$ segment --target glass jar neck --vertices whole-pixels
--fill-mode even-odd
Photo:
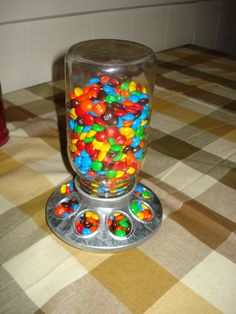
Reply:
[[[135,179],[134,177],[130,177],[125,180],[112,180],[112,179],[108,181],[106,179],[105,183],[103,180],[98,181],[96,180],[92,181],[86,178],[85,176],[78,174],[75,179],[76,184],[86,193],[93,197],[104,198],[116,197],[124,195],[129,192],[133,189],[136,183]]]

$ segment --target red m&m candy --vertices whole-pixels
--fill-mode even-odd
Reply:
[[[100,132],[97,132],[95,137],[98,141],[103,142],[105,142],[106,141],[108,137],[106,132],[104,131]]]
[[[110,138],[116,138],[119,134],[120,136],[120,134],[119,130],[115,127],[107,127],[106,132],[106,133],[109,139]]]
[[[92,126],[94,123],[94,117],[93,116],[89,114],[85,114],[85,116],[83,118],[84,124],[90,126]]]

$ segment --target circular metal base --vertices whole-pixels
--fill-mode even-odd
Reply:
[[[135,185],[133,189],[123,196],[111,198],[96,198],[89,195],[79,188],[76,182],[71,181],[66,184],[67,188],[67,192],[62,194],[60,186],[49,198],[46,208],[46,217],[49,226],[54,233],[65,242],[73,246],[88,251],[107,252],[121,251],[138,245],[152,236],[158,229],[161,223],[163,213],[161,203],[155,194],[147,187],[141,184]],[[96,231],[87,235],[80,234],[77,229],[77,223],[86,212],[94,213],[99,219],[99,225]],[[129,225],[129,232],[124,236],[118,236],[109,228],[109,219],[120,214],[124,215]],[[141,216],[134,213],[133,207],[137,207],[134,203],[141,207],[147,208],[152,214],[148,221],[140,219]],[[56,210],[60,204],[75,202],[74,209],[65,215],[60,215]],[[74,188],[69,189],[69,186]]]

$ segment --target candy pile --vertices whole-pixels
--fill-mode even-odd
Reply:
[[[72,194],[70,193],[74,192],[74,184],[72,183],[68,183],[70,184],[62,184],[60,188],[60,193],[63,194]]]
[[[153,214],[149,207],[144,203],[141,201],[133,201],[132,203],[131,201],[130,207],[133,214],[136,215],[137,218],[143,221],[149,221],[153,218]]]
[[[141,185],[136,185],[134,192],[136,195],[145,199],[151,199],[152,195],[151,192],[150,192],[147,190]]]
[[[134,81],[126,82],[122,82],[115,78],[104,76],[91,78],[84,88],[77,87],[70,94],[70,100],[67,111],[68,119],[71,158],[77,172],[82,174],[85,178],[91,181],[100,181],[105,179],[107,185],[127,180],[139,171],[144,154],[145,138],[147,132],[146,129],[149,123],[150,113],[150,108],[149,99],[146,89]]]
[[[115,235],[119,237],[124,237],[129,235],[131,231],[131,225],[130,220],[126,216],[121,213],[117,212],[114,212],[109,218],[107,223],[108,227],[109,230]]]
[[[69,199],[71,200],[67,200],[60,203],[55,207],[55,214],[59,217],[60,217],[64,218],[69,216],[75,212],[78,209],[79,203],[76,199]]]
[[[85,236],[89,235],[93,233],[98,229],[99,223],[99,215],[92,211],[86,211],[76,219],[75,226],[75,228],[76,232],[84,236]]]

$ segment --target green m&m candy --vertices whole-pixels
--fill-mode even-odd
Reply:
[[[139,212],[139,208],[136,202],[132,202],[130,205],[132,212],[135,214]]]
[[[92,170],[96,171],[96,172],[101,170],[103,166],[103,163],[99,161],[96,160],[92,162]]]
[[[111,178],[117,177],[116,176],[116,171],[112,169],[110,170],[108,170],[106,174],[106,177],[110,179]]]
[[[101,132],[106,128],[96,123],[95,122],[92,128],[94,130],[98,132]]]
[[[126,234],[125,230],[122,230],[118,229],[113,233],[117,236],[122,237],[126,236]]]
[[[129,90],[129,83],[127,82],[123,82],[120,86],[120,90]]]

